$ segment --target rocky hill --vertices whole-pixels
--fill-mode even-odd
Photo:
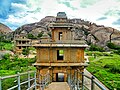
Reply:
[[[88,22],[90,21],[85,21],[81,19],[70,19],[68,20],[71,24],[72,22],[76,27],[77,25],[77,29],[73,32],[75,32],[75,39],[80,39],[82,38],[86,40],[88,44],[93,43],[91,44],[95,44],[105,47],[106,45],[106,43],[110,41],[115,43],[116,44],[120,45],[120,31],[119,31],[115,29],[110,27],[106,27],[102,25],[97,25],[94,23]],[[38,22],[24,25],[15,30],[16,31],[12,34],[14,35],[19,34],[23,31],[27,32],[27,34],[31,34],[30,33],[36,36],[37,35],[39,34],[37,33],[44,32],[48,32],[46,33],[50,32],[48,31],[46,26],[50,23],[55,21],[57,19],[53,16],[46,16],[46,17],[42,19]]]
[[[12,30],[7,26],[1,23],[0,24],[0,33],[2,34],[6,34],[12,32]]]

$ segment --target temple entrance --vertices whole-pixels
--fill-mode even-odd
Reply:
[[[64,73],[56,73],[56,82],[64,82]]]

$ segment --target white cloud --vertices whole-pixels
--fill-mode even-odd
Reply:
[[[28,10],[28,8],[25,4],[15,3],[11,3],[12,8],[15,8],[13,9],[18,8],[21,10],[21,9],[24,10]]]
[[[57,12],[61,11],[65,11],[69,19],[70,18],[80,18],[94,22],[98,24],[102,24],[107,26],[118,27],[117,25],[112,25],[113,22],[120,18],[120,14],[118,14],[120,10],[120,2],[119,2],[116,0],[27,0],[27,2],[26,4],[22,4],[14,3],[11,4],[13,9],[17,9],[17,11],[13,14],[9,15],[9,17],[6,21],[13,24],[13,25],[15,24],[22,25],[28,23],[33,23],[39,21],[46,16],[56,16]],[[59,3],[61,2],[69,2],[72,7],[68,7],[65,3]],[[98,21],[96,20],[99,18],[102,17],[107,17],[107,19]],[[87,7],[80,7],[82,3],[83,4]],[[74,8],[76,9],[73,9]]]

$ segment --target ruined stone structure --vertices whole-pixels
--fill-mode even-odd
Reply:
[[[23,33],[22,31],[20,35],[17,35],[14,37],[14,41],[15,45],[14,43],[15,47],[15,53],[19,55],[23,53],[22,52],[23,48],[27,48],[31,46],[31,41],[32,43],[31,39],[26,38],[26,34],[24,30]]]
[[[84,68],[88,65],[85,63],[84,54],[84,50],[87,46],[84,40],[74,40],[74,34],[73,30],[74,30],[77,28],[73,25],[75,24],[70,23],[67,21],[67,17],[65,13],[66,12],[59,12],[58,14],[57,12],[56,22],[54,22],[50,23],[47,27],[52,33],[51,38],[49,40],[45,41],[41,41],[37,44],[34,45],[35,49],[36,47],[37,55],[37,59],[35,64],[33,65],[37,68],[37,72],[42,75],[45,75],[48,71],[52,77],[52,81],[57,81],[55,82],[63,81],[65,82],[69,80],[70,76],[68,75],[74,75],[74,71],[77,69],[79,69],[82,73],[84,70]],[[79,77],[80,79],[80,76]]]

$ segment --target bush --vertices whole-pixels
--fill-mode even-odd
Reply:
[[[115,45],[112,43],[107,43],[107,46],[111,49],[115,49]]]
[[[111,73],[120,73],[120,66],[119,65],[115,65],[107,64],[103,67],[105,68],[108,68]]]
[[[107,64],[103,67],[106,68],[111,68],[113,66],[109,64]]]
[[[120,49],[120,46],[116,45],[113,43],[107,43],[107,46],[111,49],[115,49],[116,50]]]
[[[28,37],[30,39],[36,39],[36,37],[32,34],[28,34],[27,38]]]
[[[106,56],[113,56],[113,54],[107,52],[103,52],[103,55]]]
[[[40,32],[37,37],[39,38],[42,37],[44,32]]]
[[[104,50],[102,47],[95,45],[92,44],[92,46],[91,44],[89,50],[92,51],[98,51],[103,52]]]
[[[30,49],[29,48],[25,48],[22,50],[22,54],[28,56],[26,55],[30,55],[29,54]]]
[[[113,52],[120,55],[120,49],[116,50],[113,51]]]
[[[10,59],[10,54],[5,54],[2,58],[5,60]]]
[[[85,53],[89,56],[103,56],[103,54],[104,53],[100,52],[94,51],[96,52],[87,52]]]
[[[9,42],[0,42],[0,50],[4,50],[2,49],[9,50],[13,50],[13,43]]]
[[[110,49],[114,49],[113,52],[114,53],[119,54],[120,56],[120,46],[118,45],[113,44],[115,43],[108,43],[107,45]]]
[[[120,73],[120,66],[116,65],[112,65],[110,69],[110,72],[115,73]]]

